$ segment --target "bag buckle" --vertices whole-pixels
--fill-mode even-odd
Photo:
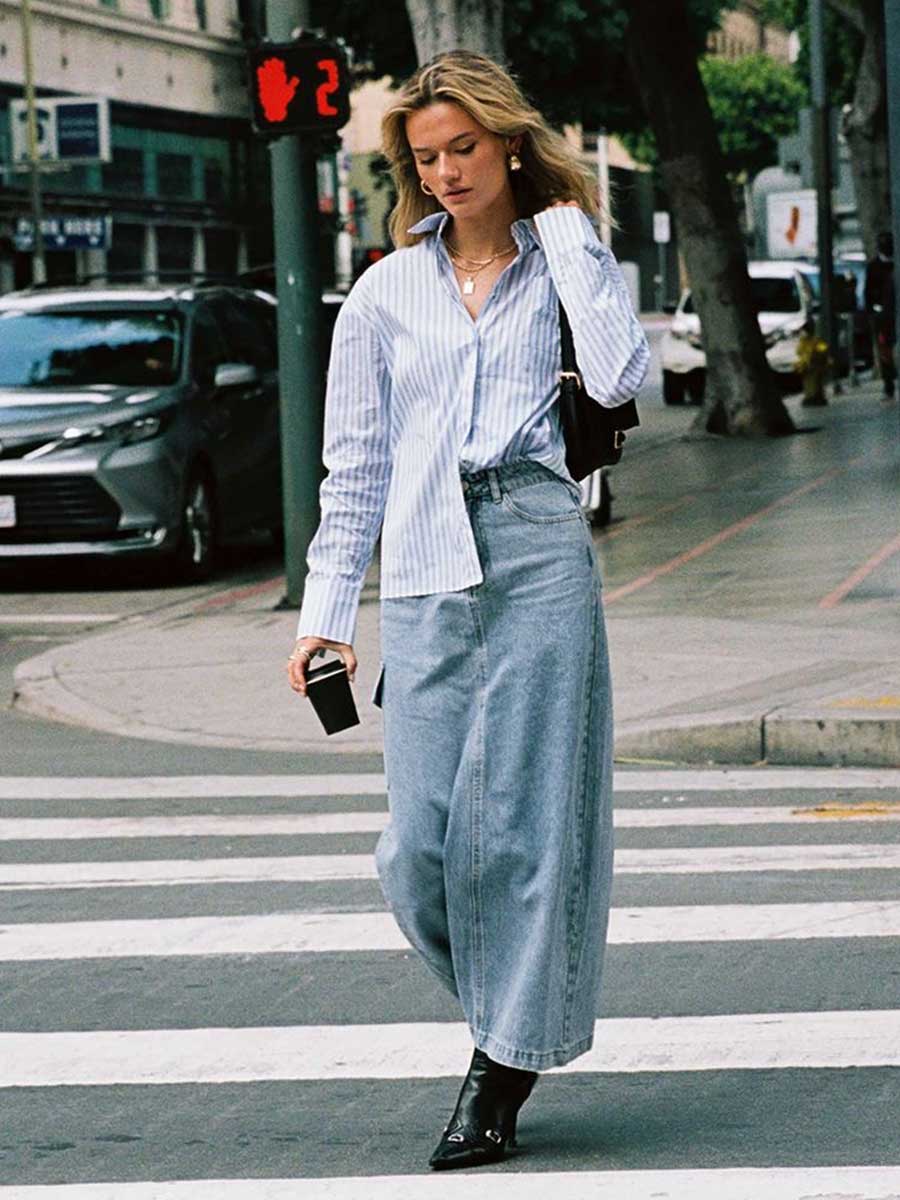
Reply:
[[[560,371],[560,379],[567,378],[574,378],[577,382],[578,388],[580,389],[584,386],[580,374],[576,371]]]
[[[614,432],[613,446],[615,450],[621,449],[624,445],[626,439],[624,431],[617,429]]]

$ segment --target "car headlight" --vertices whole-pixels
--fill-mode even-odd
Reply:
[[[116,442],[121,445],[130,445],[149,440],[157,436],[169,424],[174,410],[168,409],[156,414],[139,416],[122,422],[105,425],[88,427],[70,427],[62,433],[62,444],[79,444],[87,442]]]

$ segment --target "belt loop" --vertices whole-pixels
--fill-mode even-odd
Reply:
[[[497,468],[490,468],[488,471],[488,478],[490,485],[491,495],[494,502],[498,504],[501,500],[502,494],[499,481]]]

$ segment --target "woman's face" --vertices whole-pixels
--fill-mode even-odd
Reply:
[[[448,101],[438,101],[409,115],[405,124],[406,134],[420,178],[452,215],[469,219],[484,213],[495,204],[511,200],[507,161],[508,153],[506,139],[487,130],[458,105]],[[510,139],[509,152],[514,152],[520,139]]]

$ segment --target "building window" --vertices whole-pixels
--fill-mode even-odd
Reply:
[[[148,0],[150,10],[153,17],[160,21],[168,19],[170,15],[170,4],[169,0]]]
[[[193,255],[194,231],[189,227],[168,226],[157,228],[157,261],[160,275],[171,277],[175,275],[189,277],[192,269]]]
[[[193,160],[189,155],[174,153],[158,153],[157,158],[157,177],[158,191],[161,196],[177,198],[191,198],[193,194],[192,174],[193,170]]]
[[[206,30],[208,26],[208,17],[206,0],[195,0],[195,6],[196,18],[198,26],[201,30]]]
[[[143,226],[138,224],[120,223],[114,219],[112,233],[112,244],[107,253],[107,274],[114,276],[136,278],[141,278],[143,273],[145,232]]]
[[[204,197],[207,202],[220,203],[226,201],[226,192],[225,175],[222,163],[217,159],[206,159],[204,165]]]
[[[144,152],[138,149],[114,147],[112,162],[102,164],[102,185],[104,190],[122,194],[141,195],[145,191],[144,168]]]

